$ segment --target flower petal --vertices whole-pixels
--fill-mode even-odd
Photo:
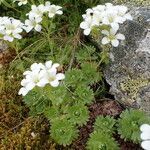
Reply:
[[[15,39],[14,38],[10,36],[6,35],[2,38],[4,38],[4,40],[11,42]]]
[[[116,39],[114,40],[112,40],[111,43],[114,47],[118,47],[119,43],[120,42]]]
[[[55,14],[54,13],[50,13],[48,14],[49,18],[53,18]]]
[[[117,31],[119,28],[119,24],[114,22],[110,24],[112,25],[111,26],[113,30]]]
[[[126,13],[124,17],[129,20],[133,20],[133,18],[128,12],[127,15]]]
[[[42,26],[38,24],[35,26],[35,30],[38,32],[41,32]]]
[[[22,74],[24,75],[28,75],[31,74],[31,71],[26,71]]]
[[[105,36],[102,40],[102,44],[104,45],[110,43],[110,40],[106,37]]]
[[[27,79],[23,79],[21,82],[22,87],[23,86],[26,86],[29,81]]]
[[[56,68],[60,66],[60,64],[56,63],[55,62],[52,66],[52,68]]]
[[[150,140],[146,141],[144,141],[141,143],[141,147],[146,150],[150,150]]]
[[[88,26],[87,22],[83,22],[80,24],[80,28],[85,29],[89,28],[88,27]]]
[[[105,30],[102,30],[101,33],[105,35],[109,36],[109,31]]]
[[[46,68],[49,68],[49,70],[52,66],[52,61],[47,61],[45,64]]]
[[[30,68],[31,68],[32,71],[35,70],[39,69],[39,67],[37,63],[33,63]]]
[[[54,87],[57,87],[59,85],[59,81],[57,80],[53,80],[55,81],[50,82],[50,85]]]
[[[41,79],[37,84],[37,86],[42,87],[44,87],[48,82],[49,81],[45,78]]]
[[[56,12],[58,15],[62,15],[64,13],[60,10],[59,10]]]
[[[58,80],[62,80],[65,79],[65,75],[62,73],[58,73],[56,76],[57,81]]]
[[[144,140],[150,140],[150,132],[145,132],[141,133],[141,139]]]
[[[53,68],[52,68],[48,70],[47,69],[47,73],[51,76],[56,76],[57,70],[54,66]]]
[[[91,31],[91,29],[89,28],[84,30],[84,35],[89,35]]]
[[[121,40],[125,40],[125,36],[122,34],[118,33],[116,36],[116,38]]]
[[[31,82],[27,84],[25,88],[29,91],[31,90],[36,86],[35,83]]]
[[[19,90],[18,95],[22,95],[25,96],[29,91],[25,88],[23,87]]]
[[[150,132],[150,125],[146,124],[143,124],[140,128],[141,131],[144,132]]]

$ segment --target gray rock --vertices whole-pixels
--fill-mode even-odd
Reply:
[[[144,7],[146,6],[150,6],[150,1],[148,0],[114,0],[113,3],[116,4],[123,4],[124,5],[125,4],[131,6],[144,6]]]
[[[121,27],[120,32],[124,34],[126,38],[125,42],[122,42],[119,47],[115,48],[110,49],[111,59],[111,63],[107,66],[105,71],[104,72],[106,80],[111,87],[110,89],[110,93],[114,95],[115,99],[127,105],[142,109],[150,114],[150,8],[134,8],[131,13],[134,19],[133,21],[129,21],[127,22]]]

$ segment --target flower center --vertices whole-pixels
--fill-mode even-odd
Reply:
[[[107,37],[111,40],[117,39],[115,37],[115,36],[116,35],[110,35]]]
[[[113,16],[109,16],[108,19],[111,24],[114,20]]]
[[[34,83],[36,83],[36,85],[39,81],[39,79],[38,75],[34,77]]]
[[[57,78],[54,76],[49,76],[48,80],[50,81],[48,82],[51,82],[55,80]]]
[[[37,25],[36,21],[33,21],[32,24],[34,27]]]
[[[55,14],[56,13],[56,9],[55,8],[51,8],[50,12]]]
[[[14,30],[15,29],[14,25],[9,25],[5,28],[7,28],[7,30]]]

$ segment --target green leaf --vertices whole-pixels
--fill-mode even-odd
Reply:
[[[91,87],[86,86],[82,85],[84,86],[79,86],[76,88],[74,93],[77,97],[77,102],[80,103],[87,104],[91,104],[92,102],[92,100],[93,102],[95,98],[94,97],[94,93],[92,89],[89,88]]]
[[[96,131],[91,134],[89,139],[87,143],[87,150],[119,150],[118,143],[113,139],[115,138],[113,138],[108,134],[104,132],[98,131],[97,133]]]
[[[51,103],[49,99],[44,95],[41,93],[41,89],[39,88],[35,88],[27,94],[24,98],[23,100],[30,109],[30,114],[33,115],[38,115],[44,112],[47,106],[51,105]]]
[[[77,62],[81,63],[86,62],[87,62],[90,61],[88,62],[94,61],[99,57],[95,55],[97,54],[94,54],[96,50],[93,46],[86,46],[80,49],[79,50],[77,54],[76,52],[76,56]]]
[[[143,124],[149,124],[150,122],[150,117],[143,112],[139,110],[129,109],[131,110],[126,110],[120,115],[120,119],[118,121],[118,132],[124,140],[129,140],[134,142],[135,143],[140,143],[141,139],[140,138],[141,131],[140,130],[140,126]]]
[[[61,104],[65,101],[67,93],[67,90],[65,86],[61,85],[60,85],[57,87],[52,87],[48,85],[48,86],[45,87],[45,90],[47,97],[51,100],[52,104],[52,105],[57,106]]]
[[[108,64],[110,60],[109,56],[109,52],[107,50],[103,50],[100,54],[101,58],[101,63],[103,63],[107,65]]]
[[[60,117],[60,113],[58,108],[53,106],[52,107],[48,107],[44,113],[46,117],[47,117],[49,121],[53,122],[54,121]]]
[[[84,75],[84,81],[88,84],[93,84],[101,80],[102,79],[102,75],[99,71],[98,73],[97,66],[97,64],[95,63],[87,63],[89,62],[81,64],[82,71]]]
[[[81,70],[77,69],[74,69],[70,70],[65,73],[66,77],[65,80],[65,84],[67,84],[69,86],[76,87],[82,82],[83,78],[83,74]]]
[[[77,125],[81,126],[86,124],[88,120],[89,116],[89,112],[87,107],[81,104],[76,104],[74,105],[69,107],[68,109],[68,113],[69,121],[74,124]]]
[[[97,116],[94,126],[94,130],[97,131],[102,131],[111,135],[113,134],[115,130],[114,126],[116,122],[116,120],[112,117],[108,116],[104,117],[105,116],[99,116],[98,118]]]
[[[50,130],[51,136],[55,141],[56,142],[61,145],[66,146],[66,145],[70,145],[75,138],[77,138],[78,134],[78,132],[75,126],[74,126],[66,119],[62,119],[64,120],[54,120],[56,121],[52,122],[51,127],[51,132]]]

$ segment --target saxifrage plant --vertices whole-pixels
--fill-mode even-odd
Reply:
[[[140,143],[141,140],[140,135],[140,126],[143,124],[150,123],[150,117],[142,111],[133,109],[129,109],[131,110],[126,110],[120,115],[120,119],[118,121],[118,130],[117,128],[119,135],[120,133],[121,138],[122,138],[126,141],[131,141],[135,143]]]
[[[59,64],[56,63],[52,64],[52,61],[48,61],[44,64],[40,63],[39,64],[35,63],[31,65],[30,70],[24,72],[25,77],[21,83],[23,87],[20,89],[19,94],[22,94],[24,97],[24,101],[30,108],[30,113],[33,115],[37,115],[44,114],[46,118],[50,121],[51,125],[50,135],[57,143],[65,146],[71,144],[72,141],[77,138],[78,134],[77,126],[82,126],[86,124],[89,118],[89,111],[87,105],[91,104],[94,99],[94,92],[89,86],[97,82],[101,79],[101,75],[97,70],[97,66],[91,63],[85,63],[81,65],[81,69],[74,69],[68,70],[65,74],[58,72]],[[64,82],[60,81],[64,79]]]
[[[96,120],[94,124],[94,131],[90,134],[90,138],[88,140],[86,149],[87,148],[89,150],[105,150],[103,149],[110,150],[119,150],[118,144],[113,137],[113,132],[114,134],[116,121],[113,117],[108,116],[104,117],[102,116],[98,116],[96,119]]]

